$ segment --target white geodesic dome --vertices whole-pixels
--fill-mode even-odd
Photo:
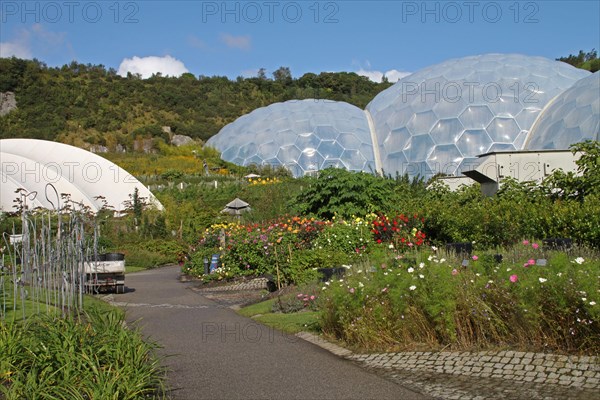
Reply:
[[[64,200],[59,200],[54,191],[48,184],[55,188],[59,196],[64,193],[70,195],[70,200],[89,207],[92,212],[97,212],[103,207],[104,202],[118,212],[125,210],[127,201],[131,200],[134,190],[138,188],[138,196],[145,198],[162,211],[163,207],[149,190],[140,182],[126,171],[106,159],[85,150],[65,144],[35,139],[2,139],[0,143],[0,211],[7,212],[14,211],[15,200],[20,196],[16,191],[21,189],[30,194],[26,199],[28,208],[39,207],[53,209],[64,205]]]
[[[437,173],[453,175],[476,164],[476,155],[493,151],[522,149],[534,121],[549,101],[589,73],[566,64],[544,58],[509,54],[489,54],[451,60],[423,69],[400,80],[395,84],[375,97],[367,107],[373,122],[383,170],[387,173],[407,173],[411,176],[429,177]]]
[[[375,165],[372,140],[368,120],[364,111],[347,103],[327,100],[305,99],[273,104],[250,112],[224,127],[218,134],[210,138],[206,144],[219,150],[223,159],[239,165],[247,166],[252,164],[259,165],[284,166],[296,177],[321,170],[331,166],[344,168],[355,171],[375,171]]]
[[[525,149],[530,150],[557,149],[567,149],[573,144],[587,140],[600,140],[600,71],[599,71],[578,81],[571,87],[559,95],[543,109],[531,130],[530,135],[525,145]]]

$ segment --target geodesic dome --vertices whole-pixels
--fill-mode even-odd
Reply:
[[[222,159],[244,166],[253,164],[260,165],[285,166],[296,177],[332,166],[357,171],[375,171],[375,166],[371,133],[365,111],[347,103],[325,100],[306,99],[308,100],[294,100],[275,104],[252,111],[224,127],[218,134],[210,138],[206,144],[220,150]]]
[[[559,149],[567,149],[573,144],[587,140],[600,140],[600,71],[578,81],[571,87],[559,95],[543,109],[532,128],[524,148],[528,150]]]
[[[73,202],[89,207],[92,212],[98,212],[104,205],[104,201],[117,212],[125,210],[136,187],[140,197],[145,198],[160,210],[164,208],[145,186],[127,172],[108,160],[85,150],[61,143],[32,139],[2,139],[0,143],[0,178],[1,182],[0,205],[0,212],[14,212],[14,200],[21,196],[15,191],[22,189],[31,195],[27,197],[27,206],[31,209],[38,207],[49,209],[55,209],[65,205],[64,199],[60,199],[55,195],[68,194]],[[48,184],[52,185],[58,193],[55,193]]]
[[[469,169],[477,163],[475,156],[492,151],[522,149],[531,127],[542,109],[550,100],[582,78],[588,76],[589,72],[577,69],[567,64],[543,58],[519,55],[489,54],[451,60],[423,69],[400,80],[395,84],[375,97],[366,107],[372,119],[377,138],[382,167],[385,173],[407,173],[411,176],[429,177],[437,173],[453,175],[462,170]]]

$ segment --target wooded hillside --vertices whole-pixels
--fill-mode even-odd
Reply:
[[[17,109],[0,118],[0,138],[21,137],[56,140],[85,147],[85,143],[103,145],[113,149],[119,144],[129,149],[136,137],[167,137],[161,127],[169,126],[174,134],[187,135],[204,141],[219,131],[224,125],[257,108],[292,99],[317,98],[344,101],[362,108],[381,91],[389,87],[390,83],[376,83],[354,73],[308,73],[296,79],[292,78],[288,68],[282,67],[273,73],[274,79],[267,79],[264,73],[252,78],[200,77],[187,73],[178,78],[156,75],[146,80],[133,75],[121,78],[113,68],[108,69],[101,65],[85,65],[74,62],[59,68],[49,67],[37,60],[23,60],[12,57],[0,59],[0,92],[15,92]]]

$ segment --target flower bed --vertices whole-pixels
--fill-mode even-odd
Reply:
[[[509,251],[501,263],[493,254],[474,255],[465,260],[436,250],[391,255],[384,263],[363,262],[349,270],[345,279],[329,281],[323,285],[321,297],[323,312],[322,328],[325,332],[353,346],[370,350],[389,350],[395,348],[439,348],[472,349],[496,346],[595,354],[600,350],[600,343],[596,340],[600,333],[600,260],[571,256],[561,252],[545,253],[534,243],[524,242]]]

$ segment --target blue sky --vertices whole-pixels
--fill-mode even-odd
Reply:
[[[270,73],[281,66],[289,67],[295,78],[307,72],[340,71],[360,72],[376,80],[385,72],[393,81],[405,74],[448,59],[483,53],[517,53],[555,58],[583,50],[600,49],[600,1],[269,1],[57,1],[5,1],[0,2],[0,55],[39,59],[51,66],[59,66],[74,60],[147,75],[153,72],[175,75],[188,71],[196,75],[254,76],[261,66]]]

